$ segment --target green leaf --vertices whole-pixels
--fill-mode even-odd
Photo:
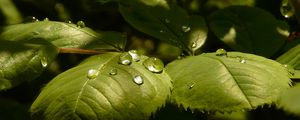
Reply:
[[[209,53],[196,56],[188,57],[184,59],[174,61],[167,65],[166,69],[173,81],[172,97],[175,102],[182,105],[186,108],[195,109],[202,111],[213,111],[230,112],[245,109],[254,109],[259,106],[266,104],[270,104],[275,101],[276,101],[280,93],[289,87],[290,81],[287,70],[280,64],[272,60],[262,57],[250,54],[235,52],[230,52],[225,55],[221,55],[213,53]]]
[[[4,28],[2,34],[0,34],[0,38],[6,40],[17,41],[21,41],[30,39],[35,38],[42,38],[50,42],[56,46],[62,48],[80,48],[84,49],[103,50],[116,50],[114,51],[122,50],[124,47],[123,43],[126,40],[121,33],[111,32],[107,33],[99,34],[87,27],[85,27],[81,21],[81,27],[74,24],[59,22],[50,21],[44,20],[46,21],[40,21],[28,23],[12,25]]]
[[[270,57],[276,53],[283,45],[289,34],[289,28],[287,24],[283,22],[278,20],[273,16],[269,13],[261,9],[252,7],[240,6],[232,6],[216,12],[209,17],[209,24],[211,29],[216,36],[226,44],[234,50],[243,52],[252,53],[266,57]]]
[[[55,59],[58,53],[58,49],[54,46],[48,42],[41,39],[34,39],[30,41],[28,41],[25,43],[12,41],[0,40],[0,90],[3,90],[8,89],[17,85],[25,81],[29,81],[34,79],[41,74],[46,67]]]
[[[198,16],[194,16],[190,18],[185,10],[173,4],[169,5],[166,1],[162,0],[157,1],[147,1],[149,2],[141,1],[130,2],[124,3],[120,3],[119,9],[121,13],[127,22],[140,31],[152,36],[162,41],[164,41],[181,48],[190,54],[193,54],[193,52],[201,47],[206,40],[207,30],[204,19]],[[197,47],[191,48],[193,42],[197,42]]]
[[[296,70],[300,70],[300,45],[298,45],[292,48],[288,51],[286,52],[282,55],[275,60],[282,64],[287,65],[291,67]]]
[[[278,102],[279,107],[283,108],[286,111],[294,114],[299,116],[300,114],[300,102],[299,104],[300,98],[300,85],[297,85],[292,88],[291,88],[287,91],[283,93]]]
[[[220,0],[222,1],[218,0],[210,0],[204,5],[209,8],[213,8],[216,7],[222,9],[220,8],[224,8],[230,6],[236,5],[253,6],[255,2],[255,0],[228,0],[224,1]]]
[[[160,107],[165,104],[166,100],[170,95],[171,81],[168,75],[164,71],[161,73],[153,73],[149,71],[143,66],[143,61],[148,57],[142,56],[141,57],[140,61],[136,62],[132,61],[130,65],[124,65],[119,63],[120,55],[119,53],[109,53],[101,55],[92,56],[77,66],[59,75],[50,82],[42,91],[31,107],[30,111],[31,111],[33,119],[86,119],[90,120],[101,119],[118,119],[122,120],[131,119],[146,119]],[[122,53],[122,59],[126,58]],[[134,78],[137,80],[135,84]]]

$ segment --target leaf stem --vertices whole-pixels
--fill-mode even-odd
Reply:
[[[85,54],[100,54],[108,52],[107,50],[100,51],[94,50],[81,49],[77,48],[60,48],[59,51],[59,53],[70,53]]]

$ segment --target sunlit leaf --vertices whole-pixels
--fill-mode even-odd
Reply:
[[[174,61],[167,65],[166,69],[171,78],[172,78],[174,87],[172,91],[172,97],[175,102],[182,105],[186,108],[195,109],[202,111],[218,111],[227,112],[245,109],[254,109],[259,106],[266,104],[270,104],[277,100],[281,92],[289,88],[290,81],[287,70],[280,64],[272,60],[262,57],[250,54],[235,52],[230,52],[223,54],[209,53],[185,58],[181,60]]]
[[[77,66],[59,75],[50,82],[43,90],[31,107],[31,111],[33,119],[93,119],[118,119],[122,120],[137,119],[146,119],[160,107],[165,104],[166,100],[170,95],[171,81],[168,75],[163,71],[160,73],[153,73],[144,67],[143,62],[148,57],[142,56],[140,60],[136,62],[131,60],[130,57],[126,57],[127,52],[122,54],[118,53],[109,53],[95,56],[89,58]],[[129,61],[129,64],[124,64],[125,59]],[[123,61],[119,61],[121,57]]]
[[[17,41],[21,41],[30,39],[35,38],[42,38],[50,42],[56,46],[62,48],[78,48],[98,50],[113,50],[117,51],[123,49],[125,45],[123,44],[126,39],[122,35],[121,33],[113,32],[102,33],[98,33],[85,26],[83,22],[78,22],[78,25],[69,23],[49,21],[47,19],[46,21],[42,21],[13,25],[3,28],[1,35],[0,33],[0,38],[6,40]]]
[[[292,113],[299,116],[300,114],[300,93],[299,95],[300,91],[300,85],[297,85],[295,86],[284,93],[283,93],[278,102],[278,105],[286,111],[290,113]]]

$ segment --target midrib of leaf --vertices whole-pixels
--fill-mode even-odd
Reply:
[[[226,69],[230,67],[226,66],[226,64],[222,61],[218,59],[214,58],[210,56],[206,56],[206,57],[216,61],[222,64],[223,68],[224,66],[226,70],[230,75],[234,81],[235,83],[238,87],[240,91],[241,91],[243,95],[246,99],[248,103],[251,107],[252,108],[254,108],[250,101],[250,100],[245,93],[239,84],[239,83],[229,69]]]
[[[79,101],[85,88],[85,87],[90,80],[93,80],[91,79],[87,79],[81,88],[81,89],[76,100],[74,108],[73,113],[76,113],[77,108],[78,104]],[[99,73],[97,74],[102,74],[100,73],[101,71],[105,66],[107,64],[110,62],[111,62],[112,58],[113,60],[114,58],[120,56],[117,54],[115,55],[99,66],[99,68],[97,69]],[[107,98],[108,102],[112,103],[108,100]],[[112,108],[114,108],[113,105]],[[105,95],[104,97],[106,98]],[[104,95],[103,93],[102,95]]]

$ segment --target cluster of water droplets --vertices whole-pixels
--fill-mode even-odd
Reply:
[[[281,6],[280,9],[281,14],[286,18],[290,18],[291,17],[295,14],[295,10],[290,0],[282,0]]]
[[[164,67],[164,63],[159,59],[154,57],[151,57],[144,60],[143,65],[146,69],[154,73],[161,73],[163,71]],[[133,62],[139,62],[141,60],[141,56],[138,52],[137,50],[130,50],[129,52],[125,52],[120,55],[118,63],[124,65],[129,65]],[[140,75],[135,75],[133,79],[133,82],[138,85],[142,85],[144,82],[143,77]],[[117,73],[116,69],[115,71],[112,72],[111,70],[110,75],[116,75]]]
[[[216,51],[216,56],[226,57],[231,58],[236,58],[239,62],[244,64],[245,63],[248,61],[244,58],[240,56],[228,56],[227,51],[225,49],[221,48],[217,50]]]

